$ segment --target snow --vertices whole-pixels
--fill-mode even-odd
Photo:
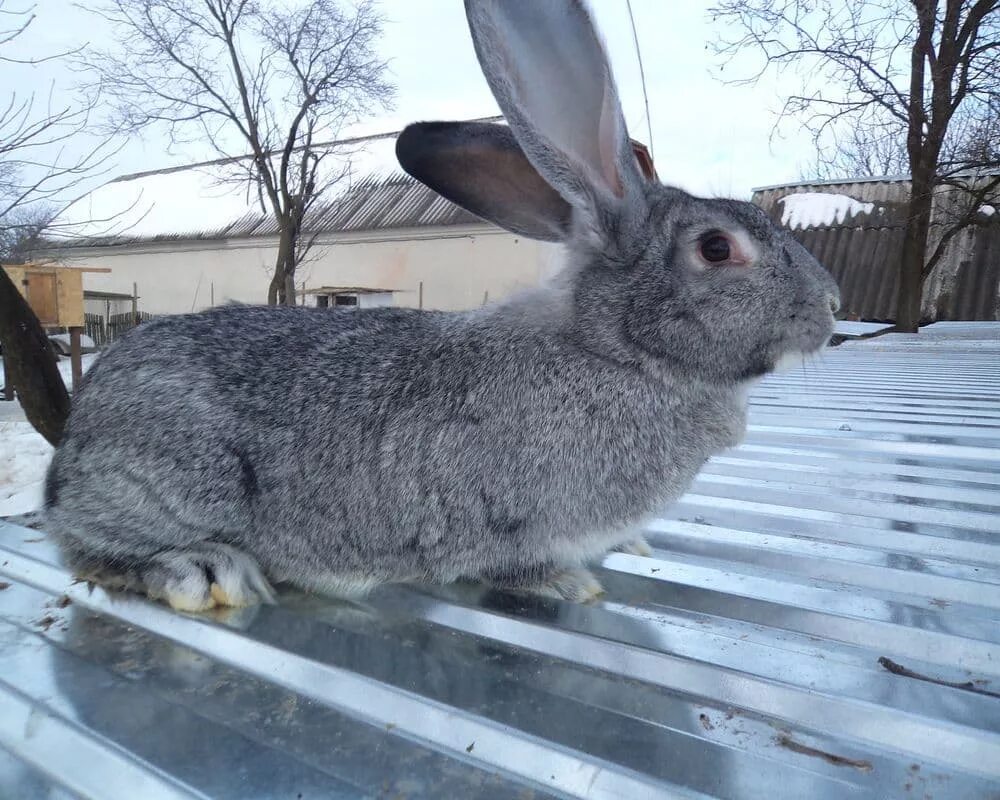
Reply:
[[[843,223],[848,217],[863,213],[871,213],[874,209],[874,202],[863,203],[847,195],[831,193],[805,192],[787,195],[777,201],[783,204],[782,224],[793,229],[838,224]]]
[[[0,517],[10,516],[27,513],[41,508],[45,473],[54,450],[46,441],[27,421],[3,420],[0,424]],[[3,407],[17,404],[6,402]]]
[[[0,401],[0,517],[24,514],[41,508],[45,472],[54,450],[25,418],[19,402],[15,401]],[[59,363],[60,372],[68,387],[71,383],[71,364],[69,358],[62,358]],[[82,357],[82,365],[85,372],[94,362],[98,354],[90,354]],[[0,385],[5,380],[0,366]]]
[[[983,205],[979,208],[979,212],[987,216],[991,216],[997,213],[998,211],[997,207],[990,205]]]
[[[58,363],[58,368],[67,388],[71,388],[72,378],[72,366],[70,357],[60,357]],[[81,366],[84,373],[90,368],[100,354],[98,353],[89,353],[81,356]],[[0,386],[5,385],[5,377],[2,362],[0,362]],[[12,405],[19,406],[15,401]],[[4,401],[0,401],[1,406]]]
[[[68,348],[70,345],[70,334],[54,334],[47,337],[63,344]],[[85,334],[81,334],[80,338],[81,346],[85,348],[92,348],[96,347],[95,343],[90,337]]]

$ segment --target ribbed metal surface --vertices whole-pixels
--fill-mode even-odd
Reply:
[[[911,188],[907,179],[835,183],[797,184],[784,187],[771,187],[755,191],[753,201],[778,221],[782,218],[782,199],[791,194],[813,192],[846,195],[860,202],[874,204],[873,211],[850,216],[842,223],[795,229],[791,232],[836,278],[841,290],[844,311],[872,320],[894,320],[895,316],[899,260],[902,250],[906,202]],[[923,317],[929,320],[1000,320],[1000,213],[978,215],[976,224],[954,237],[938,265],[924,284]],[[941,229],[940,224],[947,218],[939,207],[935,212],[934,237]],[[946,203],[943,192],[938,198],[938,207]]]
[[[639,798],[705,796],[733,798],[996,798],[1000,784],[1000,325],[939,324],[914,337],[894,334],[843,344],[803,370],[765,380],[754,393],[747,442],[709,463],[685,498],[648,526],[654,557],[610,555],[600,572],[609,594],[592,607],[521,598],[468,586],[437,588],[386,587],[359,604],[286,592],[279,607],[247,610],[226,619],[184,617],[144,601],[72,583],[39,532],[7,525],[0,528],[0,637],[0,797],[439,798]]]
[[[482,223],[480,219],[447,201],[425,186],[407,175],[400,174],[395,176],[365,179],[354,186],[342,199],[318,209],[306,225],[308,229],[324,232],[357,231],[383,229]]]
[[[372,176],[359,181],[334,199],[317,203],[307,216],[303,229],[309,233],[334,233],[473,224],[484,225],[484,221],[446,200],[408,175],[400,173],[388,176]],[[277,235],[277,226],[271,214],[255,210],[222,225],[213,224],[197,229],[172,230],[154,234],[131,235],[127,233],[110,236],[82,237],[60,244],[61,249],[126,245],[135,243],[192,240],[220,240],[242,237]],[[135,179],[140,190],[143,177]]]

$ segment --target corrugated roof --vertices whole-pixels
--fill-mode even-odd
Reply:
[[[805,180],[793,183],[775,184],[757,187],[752,190],[754,193],[763,192],[774,189],[786,189],[798,187],[843,186],[846,181],[842,178],[835,179],[813,180]],[[907,173],[898,174],[851,178],[850,184],[876,183],[890,183],[909,182],[911,176]],[[965,172],[955,173],[955,177],[962,177],[992,175],[1000,174],[1000,169],[992,168],[986,168]]]
[[[805,369],[766,379],[753,393],[747,442],[710,462],[685,497],[648,526],[654,556],[610,555],[600,571],[608,595],[591,607],[520,598],[475,587],[385,587],[360,604],[285,592],[280,606],[248,610],[224,620],[180,616],[154,604],[73,583],[38,532],[5,524],[0,530],[0,573],[10,585],[0,596],[0,797],[212,798],[663,798],[989,798],[1000,785],[1000,375],[1000,325],[938,324],[915,336],[892,334],[842,345]]]
[[[254,187],[245,180],[245,169],[238,169],[243,158],[227,158],[130,174],[110,180],[62,211],[62,227],[73,230],[73,238],[60,242],[60,247],[103,246],[145,242],[226,238],[275,234],[276,227],[271,214],[263,212]],[[308,216],[307,227],[313,231],[330,232],[473,222],[481,221],[452,205],[401,172],[395,154],[396,131],[332,141],[316,147],[326,153],[320,165],[320,184],[329,179],[334,183]],[[486,117],[470,121],[502,122],[503,117]],[[424,220],[418,210],[435,208]],[[397,218],[390,218],[391,208],[396,208]]]
[[[164,212],[164,219],[142,219],[133,226],[125,225],[112,235],[81,236],[60,244],[60,248],[109,246],[135,243],[206,239],[212,240],[256,236],[275,236],[278,230],[272,216],[249,202],[239,202],[239,193],[225,195],[210,175],[174,172],[167,175],[136,178],[132,187],[140,197],[176,198],[180,195],[197,196],[211,205],[213,200],[221,200],[212,212],[194,220],[192,211],[171,221],[169,209]],[[446,200],[407,174],[370,175],[344,187],[341,192],[325,202],[317,202],[306,218],[303,229],[310,233],[329,233],[468,224],[485,224],[482,220]],[[165,181],[203,182],[211,189],[181,188],[176,190],[161,184]]]
[[[841,290],[843,311],[870,320],[895,320],[899,262],[905,228],[905,208],[910,189],[908,180],[880,180],[800,184],[756,190],[752,200],[779,222],[787,216],[785,205],[789,196],[815,193],[845,196],[863,204],[871,204],[871,211],[851,214],[838,223],[831,216],[826,223],[791,228],[791,232],[836,278]],[[974,224],[954,238],[924,285],[923,314],[927,320],[1000,320],[1000,214],[984,211]],[[938,226],[942,194],[937,195],[934,232],[940,230]]]
[[[246,159],[223,159],[121,176],[101,186],[63,211],[62,226],[73,231],[73,238],[59,241],[59,249],[123,245],[137,243],[277,235],[277,226],[270,212],[263,210],[252,186],[245,179],[245,169],[224,182],[225,168]],[[320,185],[325,176],[345,176],[328,188],[327,194],[317,200],[302,226],[308,233],[333,233],[488,223],[448,201],[401,170],[395,155],[396,132],[331,142],[317,147],[328,151],[320,165]],[[641,168],[651,178],[656,174],[646,146],[633,140],[632,144]],[[502,122],[503,117],[487,117],[472,121]]]

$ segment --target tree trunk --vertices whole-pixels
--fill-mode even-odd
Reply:
[[[268,305],[295,305],[294,279],[295,267],[295,248],[294,233],[286,229],[279,234],[279,242],[274,271],[268,293]],[[288,286],[292,287],[290,292]]]
[[[296,306],[295,275],[297,267],[298,242],[303,212],[300,204],[292,203],[293,207],[278,221],[279,233],[279,242],[274,271],[268,293],[268,304]]]
[[[912,187],[907,209],[907,218],[900,264],[899,289],[897,297],[896,326],[899,331],[917,333],[922,311],[923,270],[926,258],[933,199],[932,181],[924,170],[915,170],[912,177]]]
[[[56,356],[38,319],[5,270],[0,267],[0,339],[3,345],[7,370],[5,380],[14,386],[28,422],[52,445],[57,445],[61,439],[70,408],[70,398],[58,369]]]
[[[283,282],[283,277],[279,270],[278,264],[276,264],[274,273],[269,286],[267,300],[268,305],[278,305],[278,291]]]

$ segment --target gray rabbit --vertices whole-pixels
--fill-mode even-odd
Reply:
[[[646,519],[682,494],[708,457],[739,442],[745,430],[747,387],[784,358],[813,352],[829,341],[840,296],[833,280],[802,247],[748,202],[700,199],[644,179],[637,166],[604,50],[585,7],[577,0],[466,0],[466,10],[480,64],[509,125],[422,123],[409,126],[396,142],[399,161],[408,172],[459,205],[520,235],[566,243],[566,265],[555,284],[473,312],[446,313],[396,309],[353,311],[233,306],[152,321],[109,349],[86,376],[46,481],[47,522],[77,573],[107,584],[144,592],[184,611],[274,601],[270,581],[337,593],[359,593],[383,582],[479,580],[500,587],[587,601],[602,589],[585,564],[615,549],[645,550],[635,533]]]

